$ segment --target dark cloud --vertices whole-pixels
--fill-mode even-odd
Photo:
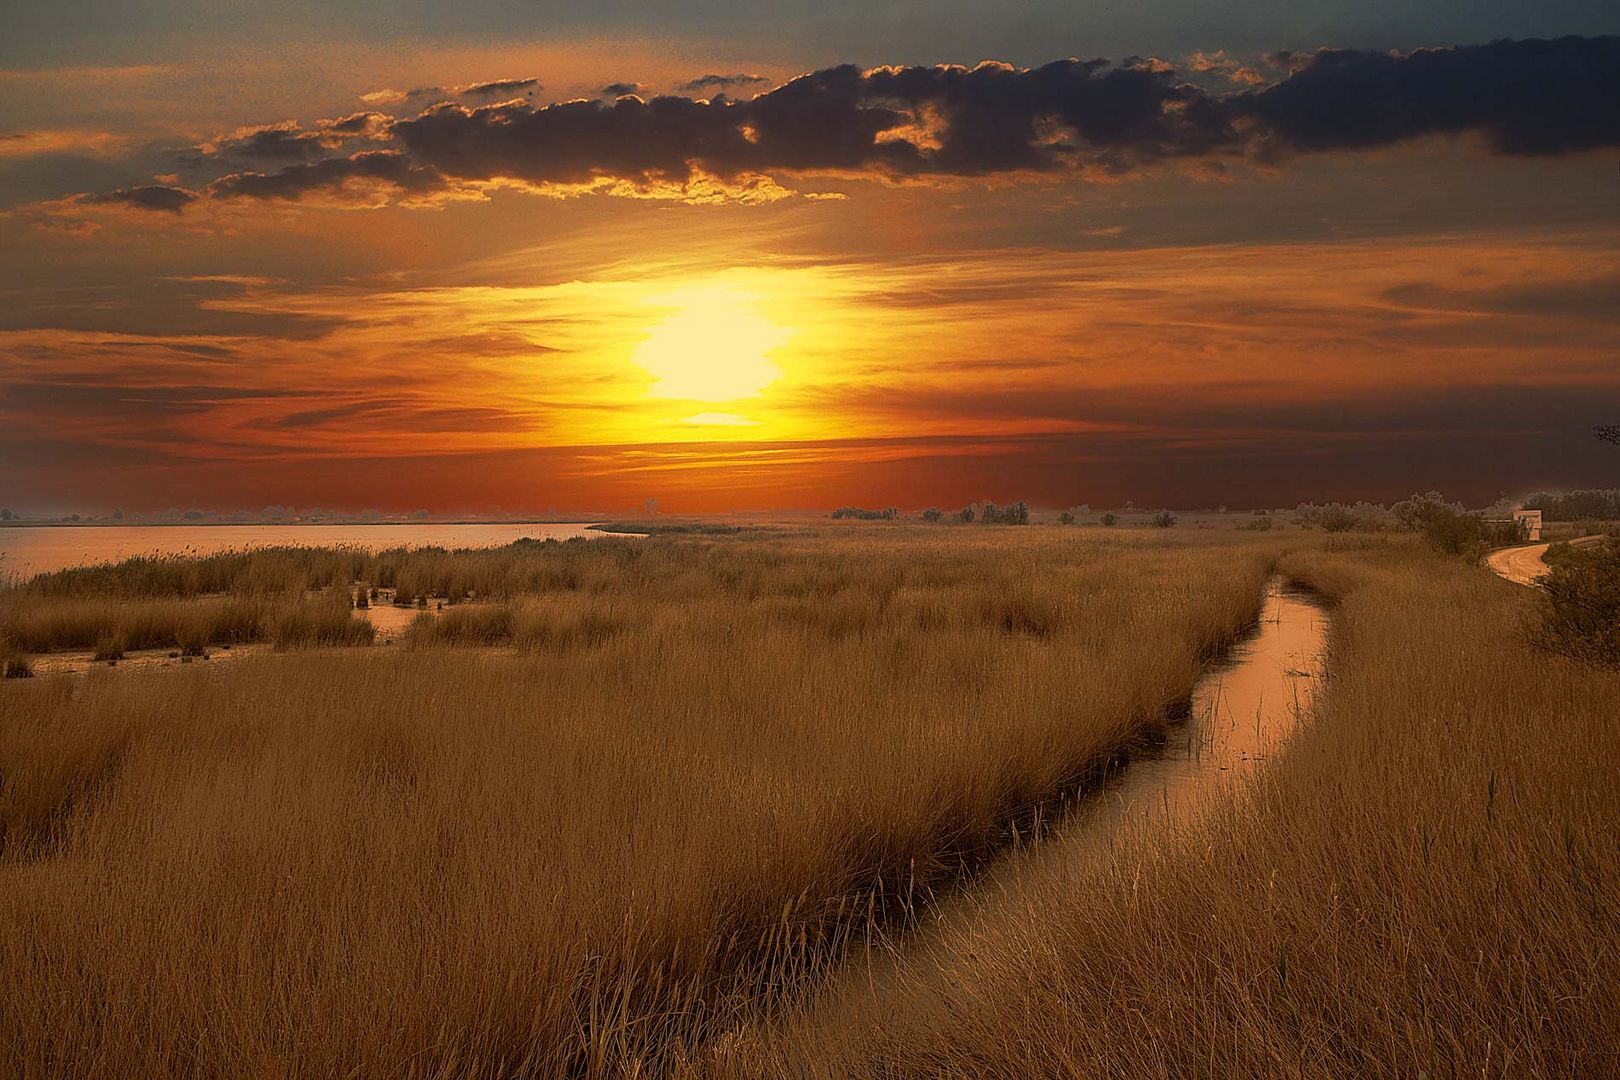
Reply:
[[[322,122],[321,129],[329,135],[346,136],[367,135],[382,130],[390,118],[384,114],[372,111],[362,111],[337,119]]]
[[[242,197],[296,200],[311,192],[340,190],[352,182],[379,184],[407,193],[428,192],[443,187],[442,177],[434,170],[413,163],[408,157],[395,151],[378,150],[359,153],[347,158],[336,158],[291,166],[273,174],[249,172],[231,174],[214,181],[209,188],[210,195],[217,197]]]
[[[304,161],[323,156],[328,147],[328,141],[323,131],[300,131],[291,123],[256,129],[221,139],[209,146],[222,157],[274,162]]]
[[[1555,154],[1620,144],[1620,37],[1514,41],[1397,54],[1342,50],[1276,56],[1288,76],[1270,87],[1210,89],[1184,80],[1170,64],[1153,59],[1065,60],[1032,69],[999,64],[859,68],[847,65],[806,74],[748,100],[667,96],[536,104],[521,99],[483,105],[446,101],[404,120],[363,113],[302,132],[283,125],[251,132],[255,153],[295,157],[311,144],[331,147],[342,125],[353,125],[385,147],[322,160],[293,160],[274,172],[240,171],[213,181],[212,195],[295,199],[312,190],[337,190],[354,180],[368,180],[417,195],[472,183],[519,183],[537,187],[610,183],[677,197],[697,177],[747,183],[747,178],[842,174],[892,180],[1067,172],[1116,177],[1160,163],[1187,159],[1216,170],[1229,160],[1376,147],[1433,134],[1477,132],[1500,154]],[[455,95],[500,96],[534,80],[509,80],[458,88]],[[693,92],[760,77],[713,75],[687,85]]]
[[[531,97],[543,87],[540,81],[534,78],[497,80],[460,87],[457,92],[458,96],[470,98],[495,99],[502,99],[519,95]]]
[[[80,202],[98,205],[119,205],[144,210],[179,214],[186,206],[200,198],[196,193],[183,188],[160,185],[147,185],[118,189],[110,192],[81,196]]]
[[[181,167],[188,171],[213,167],[216,174],[220,166],[262,168],[323,159],[353,143],[380,135],[393,118],[376,111],[361,111],[336,119],[319,121],[305,130],[292,121],[241,130],[200,145],[179,158]]]
[[[614,98],[629,95],[639,95],[643,89],[641,83],[631,82],[615,82],[602,87],[600,92],[603,97]]]
[[[536,78],[493,80],[457,86],[423,86],[404,91],[384,89],[362,95],[361,100],[374,105],[407,105],[419,108],[429,104],[446,102],[464,99],[477,102],[487,102],[522,96],[531,98],[542,89],[542,83]]]
[[[1486,135],[1495,151],[1506,154],[1557,154],[1620,144],[1620,37],[1570,37],[1555,40],[1497,41],[1486,45],[1418,50],[1408,55],[1355,50],[1323,50],[1313,54],[1274,53],[1272,59],[1290,69],[1288,78],[1272,86],[1235,97],[1228,105],[1234,113],[1259,121],[1265,137],[1291,152],[1371,148],[1425,135],[1476,132]]]
[[[770,80],[764,75],[740,73],[727,75],[715,73],[701,76],[683,84],[682,89],[688,92],[722,91],[742,87],[762,84]]]

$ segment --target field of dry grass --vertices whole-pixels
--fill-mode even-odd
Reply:
[[[307,597],[267,597],[215,596],[170,599],[62,597],[0,592],[0,641],[6,652],[35,653],[94,648],[99,659],[116,659],[133,650],[173,648],[195,655],[216,646],[267,640],[280,647],[369,644],[374,634],[370,625],[353,617],[348,590],[332,589]]]
[[[1589,1077],[1620,1075],[1620,679],[1620,673],[1581,667],[1527,646],[1520,626],[1536,595],[1397,541],[1351,539],[1289,555],[1283,568],[1335,601],[1337,627],[1325,707],[1259,781],[1186,826],[1133,833],[1104,844],[1058,837],[1008,872],[1005,889],[963,905],[935,937],[871,961],[886,977],[869,981],[870,965],[853,964],[830,981],[809,1007],[734,1034],[691,1070],[713,1076],[860,1077],[1428,1076]]]
[[[277,557],[278,563],[153,567],[141,582],[108,570],[38,585],[68,598],[273,594],[340,584],[346,575],[412,592],[503,598],[413,632],[408,649],[323,651],[249,657],[225,668],[22,680],[0,686],[0,1055],[26,1076],[319,1076],[618,1075],[664,1071],[675,1049],[733,1029],[763,1004],[787,1002],[851,943],[892,930],[1031,825],[1117,746],[1186,697],[1201,667],[1251,621],[1280,543],[1261,537],[877,528],[837,535],[595,541],[475,554]]]

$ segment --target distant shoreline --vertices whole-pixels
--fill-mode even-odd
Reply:
[[[554,518],[505,520],[460,519],[450,520],[394,521],[247,522],[167,521],[163,522],[69,521],[20,521],[0,522],[0,528],[243,528],[269,527],[278,528],[359,527],[409,527],[463,525],[496,526],[552,525],[577,525],[589,528],[614,522],[600,517]]]

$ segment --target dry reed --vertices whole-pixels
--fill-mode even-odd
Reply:
[[[757,1020],[693,1055],[694,1074],[796,1078],[1270,1076],[1298,1077],[1605,1076],[1620,1074],[1620,851],[1620,674],[1588,670],[1531,648],[1515,629],[1535,603],[1531,592],[1393,542],[1290,555],[1283,567],[1335,600],[1337,622],[1331,680],[1319,714],[1248,791],[1235,793],[1188,827],[1131,833],[1109,843],[1056,841],[1017,870],[1008,889],[969,908],[939,940],[886,957],[887,979],[872,985],[859,965],[828,982],[813,1006],[772,1023]]]
[[[504,617],[508,651],[435,648],[459,631],[418,632],[417,649],[252,656],[226,668],[15,681],[0,692],[0,1057],[33,1076],[230,1075],[627,1075],[670,1068],[672,1048],[700,1044],[764,1002],[785,1002],[856,939],[903,925],[935,891],[962,880],[1119,743],[1187,695],[1201,664],[1252,620],[1277,544],[1176,536],[1088,538],[1035,530],[946,535],[876,530],[830,538],[602,541],[498,555],[462,578],[453,559],[393,568],[417,589],[501,592],[517,581],[545,589],[506,606],[448,611],[440,628]]]

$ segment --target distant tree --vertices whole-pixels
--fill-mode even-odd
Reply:
[[[8,508],[0,509],[0,521],[9,521],[14,520],[18,517],[13,511]]]
[[[943,513],[938,507],[930,507],[923,511],[921,516],[923,521],[934,523],[941,521],[943,517]]]
[[[1620,489],[1590,489],[1560,492],[1540,492],[1529,495],[1523,501],[1524,508],[1542,510],[1545,521],[1604,520],[1620,519]]]
[[[121,509],[115,509],[112,514],[113,521],[123,521],[125,518],[125,512]]]
[[[1461,504],[1447,502],[1440,492],[1432,490],[1425,494],[1415,494],[1409,498],[1396,503],[1391,509],[1401,527],[1410,531],[1423,532],[1431,520],[1443,517],[1448,518],[1463,512]]]
[[[1103,513],[1100,519],[1100,523],[1106,527],[1112,527],[1118,524],[1119,518],[1117,514],[1111,511]]]
[[[1162,528],[1168,528],[1176,525],[1178,519],[1175,514],[1166,509],[1158,512],[1151,517],[1150,523],[1153,527]]]
[[[975,520],[976,514],[975,508],[971,503],[958,512],[957,516],[963,523],[971,523]]]
[[[429,512],[425,509],[418,509],[414,511],[412,516],[419,521],[425,521],[429,516]]]
[[[1072,512],[1065,510],[1059,514],[1058,520],[1060,525],[1068,526],[1074,524],[1076,519]]]

